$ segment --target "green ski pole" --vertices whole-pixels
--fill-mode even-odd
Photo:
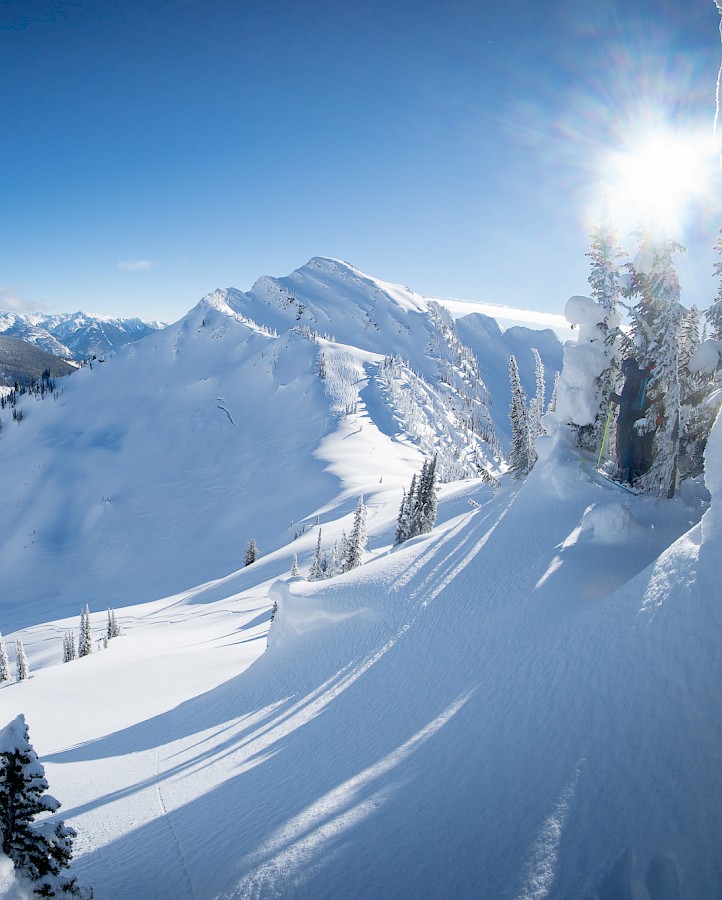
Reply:
[[[608,413],[607,417],[602,441],[596,466],[597,471],[599,469],[608,433],[611,418],[612,406],[612,401],[610,401]]]

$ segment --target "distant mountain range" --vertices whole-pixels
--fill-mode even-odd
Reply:
[[[94,356],[105,356],[125,345],[138,340],[164,327],[165,323],[144,321],[138,318],[109,318],[80,312],[51,315],[37,313],[23,314],[11,312],[0,312],[0,333],[26,342],[54,356],[78,361]]]

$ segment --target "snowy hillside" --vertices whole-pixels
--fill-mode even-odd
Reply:
[[[53,355],[45,352],[26,342],[0,334],[0,386],[13,385],[16,381],[22,385],[28,385],[34,380],[40,381],[44,371],[49,371],[51,376],[64,376],[74,372],[76,367]]]
[[[34,622],[37,609],[58,617],[76,613],[79,596],[91,604],[118,606],[160,598],[236,571],[248,539],[258,540],[271,575],[286,571],[293,551],[285,545],[320,516],[328,521],[350,516],[358,496],[364,492],[373,508],[376,494],[396,507],[400,490],[420,466],[423,453],[438,452],[444,477],[498,473],[500,463],[486,388],[479,379],[473,355],[460,344],[444,311],[403,289],[383,285],[334,260],[315,260],[292,276],[297,298],[292,304],[272,279],[262,279],[248,295],[232,290],[213,292],[178,323],[120,351],[111,361],[84,368],[65,384],[58,402],[24,401],[22,426],[2,431],[0,565],[7,574],[2,628],[11,630]],[[325,310],[334,311],[342,341],[322,337],[308,326],[319,324]],[[342,470],[338,457],[356,461]]]
[[[15,638],[25,645],[32,677],[0,686],[0,725],[24,713],[62,816],[78,831],[74,872],[102,900],[299,897],[680,898],[721,896],[722,780],[719,775],[722,620],[718,607],[721,551],[722,431],[718,423],[706,450],[710,507],[701,491],[684,490],[673,502],[632,495],[595,476],[593,461],[571,443],[563,423],[539,444],[540,460],[525,483],[507,480],[490,440],[460,419],[465,409],[485,413],[484,392],[470,393],[472,331],[495,348],[494,327],[475,318],[462,344],[436,309],[405,289],[384,285],[335,260],[315,260],[288,279],[261,279],[250,292],[214,291],[180,322],[73,376],[58,400],[28,401],[21,425],[4,427],[0,444],[0,625],[13,660]],[[478,478],[444,484],[437,526],[431,534],[392,547],[400,494],[433,446],[483,464],[502,486]],[[327,581],[305,581],[318,536],[326,549],[342,537],[361,493],[368,504],[369,551],[363,566]],[[124,633],[88,657],[61,664],[62,637],[87,602],[98,639],[112,606]],[[242,551],[254,537],[262,556],[245,568]],[[489,371],[499,373],[501,350],[486,354]],[[11,881],[0,860],[0,888]],[[296,553],[301,577],[289,574]]]
[[[89,315],[82,312],[54,315],[36,313],[26,314],[0,311],[0,333],[23,340],[51,354],[67,359],[81,360],[94,356],[104,356],[127,344],[138,340],[164,327],[164,323],[143,321],[137,318],[125,319]]]

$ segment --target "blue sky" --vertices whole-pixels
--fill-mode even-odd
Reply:
[[[603,161],[652,126],[712,133],[715,82],[720,59],[719,15],[712,0],[605,0],[520,0],[514,2],[323,0],[101,2],[7,0],[0,5],[1,187],[0,308],[88,311],[174,320],[215,287],[248,288],[260,274],[285,275],[316,255],[337,256],[378,277],[407,284],[424,294],[482,300],[561,313],[569,295],[586,292],[588,232],[598,208]],[[690,248],[680,264],[685,304],[708,305],[715,292],[712,248],[722,216],[718,170],[690,202],[674,236]]]

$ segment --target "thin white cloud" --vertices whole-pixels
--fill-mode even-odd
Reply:
[[[142,271],[150,269],[152,265],[151,261],[143,259],[138,260],[126,261],[119,261],[117,265],[118,269],[125,271],[135,272],[136,271]]]
[[[6,311],[19,313],[36,312],[48,309],[47,304],[37,302],[25,297],[21,296],[15,289],[6,287],[0,287],[0,309]]]

